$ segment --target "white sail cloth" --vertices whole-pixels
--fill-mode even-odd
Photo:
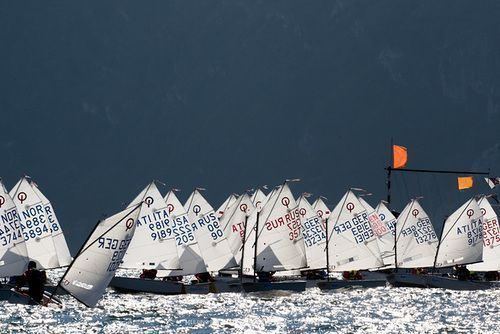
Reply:
[[[233,267],[237,265],[221,226],[212,206],[207,202],[197,189],[189,197],[184,206],[188,214],[189,221],[191,222],[194,233],[200,247],[202,256],[209,272],[217,271]]]
[[[219,219],[224,215],[225,211],[231,207],[237,200],[238,199],[238,195],[234,194],[231,194],[220,206],[217,211],[216,214]]]
[[[26,269],[29,261],[26,247],[19,220],[19,217],[16,206],[0,180],[0,277],[7,277],[21,275]]]
[[[113,277],[123,258],[133,237],[140,208],[140,204],[134,207],[125,209],[125,210],[98,223],[96,227],[66,272],[61,279],[60,286],[78,300],[89,307],[94,307],[101,298],[106,288]]]
[[[287,183],[273,191],[270,197],[260,212],[257,231],[257,255],[255,271],[260,272],[261,271],[268,272],[298,269],[306,267],[305,250],[301,227],[299,210]]]
[[[175,269],[179,269],[179,259],[172,229],[173,224],[166,204],[155,183],[156,182],[152,182],[143,189],[129,205],[128,207],[134,207],[142,203],[136,225],[134,236],[123,259],[123,262],[120,267],[132,269],[156,269],[160,270]]]
[[[438,241],[434,228],[427,214],[417,200],[412,200],[404,209],[398,217],[396,224],[396,267],[405,268],[433,267]]]
[[[481,262],[483,253],[483,232],[482,213],[476,200],[471,198],[447,218],[444,224],[441,240],[439,244],[435,264],[435,268],[444,267]]]
[[[367,211],[353,191],[349,190],[342,198],[332,212],[328,221],[328,245],[329,271],[342,271],[359,270],[379,268],[384,265],[378,248],[377,241],[370,224]]]
[[[479,199],[478,204],[483,215],[483,262],[472,264],[467,266],[469,270],[476,271],[500,271],[500,226],[497,215],[493,208],[489,202],[487,197],[485,195]]]
[[[226,210],[224,214],[220,219],[220,223],[227,238],[231,250],[235,258],[237,265],[241,265],[241,259],[242,245],[245,232],[245,225],[248,217],[255,209],[255,208],[248,194],[243,194],[238,199],[230,208]]]
[[[200,248],[195,236],[194,229],[188,217],[188,214],[173,190],[170,190],[164,198],[168,211],[171,216],[172,224],[172,230],[178,253],[180,270],[175,270],[167,272],[167,276],[190,275],[206,272],[207,268],[202,256]]]
[[[325,251],[326,241],[326,231],[325,227],[322,223],[322,220],[310,204],[305,196],[301,196],[298,200],[298,206],[301,224],[301,228],[304,241],[307,264],[307,268],[311,270],[327,268]]]

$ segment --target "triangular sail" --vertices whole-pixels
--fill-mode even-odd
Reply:
[[[223,215],[220,220],[220,224],[227,238],[229,245],[237,263],[239,266],[241,261],[242,241],[244,237],[245,229],[245,223],[248,217],[255,209],[248,194],[243,194],[238,199]]]
[[[5,277],[21,275],[26,269],[29,260],[26,247],[19,220],[19,217],[16,206],[10,196],[7,192],[2,182],[0,180],[0,277]]]
[[[327,205],[326,205],[321,197],[318,197],[312,205],[317,214],[321,219],[323,223],[324,225],[326,220],[330,216],[331,212]]]
[[[305,196],[301,196],[298,200],[298,206],[302,229],[302,233],[304,240],[305,249],[307,264],[307,268],[311,270],[316,269],[322,269],[327,267],[325,250],[326,240],[326,230],[322,222],[322,220],[310,204]]]
[[[273,191],[271,196],[261,210],[258,225],[257,249],[258,251],[255,270],[267,272],[289,270],[304,268],[306,265],[305,250],[301,227],[298,207],[291,191],[286,183]]]
[[[136,226],[135,222],[138,218],[140,205],[134,207],[128,208],[121,212],[98,223],[96,227],[61,279],[59,286],[61,287],[82,303],[89,307],[94,307],[101,298],[106,288],[113,277],[123,258],[133,237]]]
[[[72,258],[67,245],[65,237],[55,212],[51,203],[47,198],[40,190],[37,185],[32,182],[30,184],[32,188],[35,193],[41,200],[49,223],[51,228],[52,233],[52,237],[60,266],[66,266],[70,264],[72,260]]]
[[[404,209],[398,217],[396,223],[396,267],[405,268],[433,267],[438,241],[434,228],[427,214],[417,200],[412,200]]]
[[[445,221],[441,238],[435,262],[435,267],[447,267],[456,265],[476,263],[482,261],[483,249],[483,232],[482,213],[476,200],[472,198],[464,204],[451,215]]]
[[[27,178],[23,177],[9,193],[16,205],[20,220],[20,224],[28,253],[28,257],[32,260],[38,263],[37,267],[41,269],[48,269],[60,267],[59,260],[52,236],[53,229],[50,222],[41,199],[37,195],[31,186]]]
[[[489,202],[487,197],[484,196],[479,199],[478,204],[483,215],[483,262],[474,264],[467,266],[471,271],[500,271],[500,226],[497,215],[493,208]]]
[[[173,190],[172,190],[167,193],[164,199],[173,224],[172,228],[179,258],[179,265],[181,269],[179,270],[170,271],[167,275],[171,276],[184,275],[191,275],[208,271],[201,254],[200,248],[195,236],[193,228],[186,211]]]
[[[371,269],[383,266],[383,262],[380,257],[380,253],[375,236],[369,222],[367,211],[353,192],[350,189],[341,199],[330,215],[328,222],[328,236],[329,244],[328,251],[330,271],[342,271]]]
[[[121,268],[140,269],[148,268],[151,269],[179,269],[179,262],[174,235],[172,228],[173,224],[166,204],[155,183],[151,182],[127,207],[134,207],[141,203],[142,205],[136,224],[136,228],[133,239],[123,260]]]
[[[238,195],[234,194],[231,194],[221,205],[218,209],[217,212],[217,216],[219,219],[224,215],[225,211],[231,207],[231,205],[235,203],[238,199]]]
[[[255,190],[251,197],[251,201],[254,206],[259,210],[263,209],[262,208],[266,203],[268,198],[270,198],[260,189],[256,189],[258,190]]]
[[[225,235],[213,208],[205,199],[198,190],[195,190],[188,199],[184,206],[188,214],[189,219],[191,223],[203,257],[208,271],[217,271],[236,266],[236,262]]]
[[[380,202],[375,210],[379,218],[383,225],[379,225],[375,228],[372,227],[377,238],[379,248],[384,265],[394,265],[395,263],[394,251],[396,218],[392,212],[388,209],[384,202]]]

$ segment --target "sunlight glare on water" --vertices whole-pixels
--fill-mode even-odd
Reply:
[[[271,333],[331,332],[342,333],[362,332],[373,333],[423,332],[430,333],[498,333],[500,305],[500,290],[458,292],[433,289],[385,288],[361,289],[321,292],[317,287],[300,294],[260,295],[230,293],[220,294],[164,296],[146,294],[126,295],[108,291],[95,309],[89,309],[67,296],[61,297],[66,306],[61,310],[10,304],[0,301],[0,332],[65,333],[94,332],[98,333],[147,332],[209,333],[213,332],[240,333],[260,332]]]

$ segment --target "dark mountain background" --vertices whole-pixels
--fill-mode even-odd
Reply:
[[[328,197],[330,205],[335,204],[350,185],[373,191],[372,204],[385,196],[385,167],[388,163],[390,138],[410,149],[409,167],[422,168],[491,170],[492,175],[500,175],[500,3],[496,1],[374,1],[367,0],[197,1],[99,1],[83,2],[5,1],[0,4],[0,173],[9,189],[23,173],[32,176],[52,201],[74,253],[101,215],[117,212],[153,178],[183,190],[180,196],[184,201],[195,186],[205,187],[208,200],[216,207],[230,194],[265,184],[276,185],[286,178],[300,177],[303,181],[292,186],[298,196],[303,190]],[[460,205],[469,195],[490,191],[479,177],[473,190],[459,193],[455,176],[411,175],[394,179],[394,207],[400,209],[410,196],[425,195],[422,203],[438,226],[444,215]]]

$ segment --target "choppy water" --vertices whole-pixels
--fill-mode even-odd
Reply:
[[[500,326],[500,289],[476,292],[460,292],[429,289],[387,288],[348,290],[333,292],[322,292],[317,288],[308,290],[304,293],[278,296],[261,296],[231,293],[223,294],[166,296],[118,294],[110,290],[96,308],[88,309],[68,296],[62,296],[66,306],[61,310],[39,307],[16,305],[0,302],[0,332],[67,333],[93,332],[111,333],[134,332],[142,333],[171,332],[187,333],[236,332],[296,333],[307,332],[329,332],[348,333],[357,332],[380,333],[420,332],[437,333],[498,333]]]

